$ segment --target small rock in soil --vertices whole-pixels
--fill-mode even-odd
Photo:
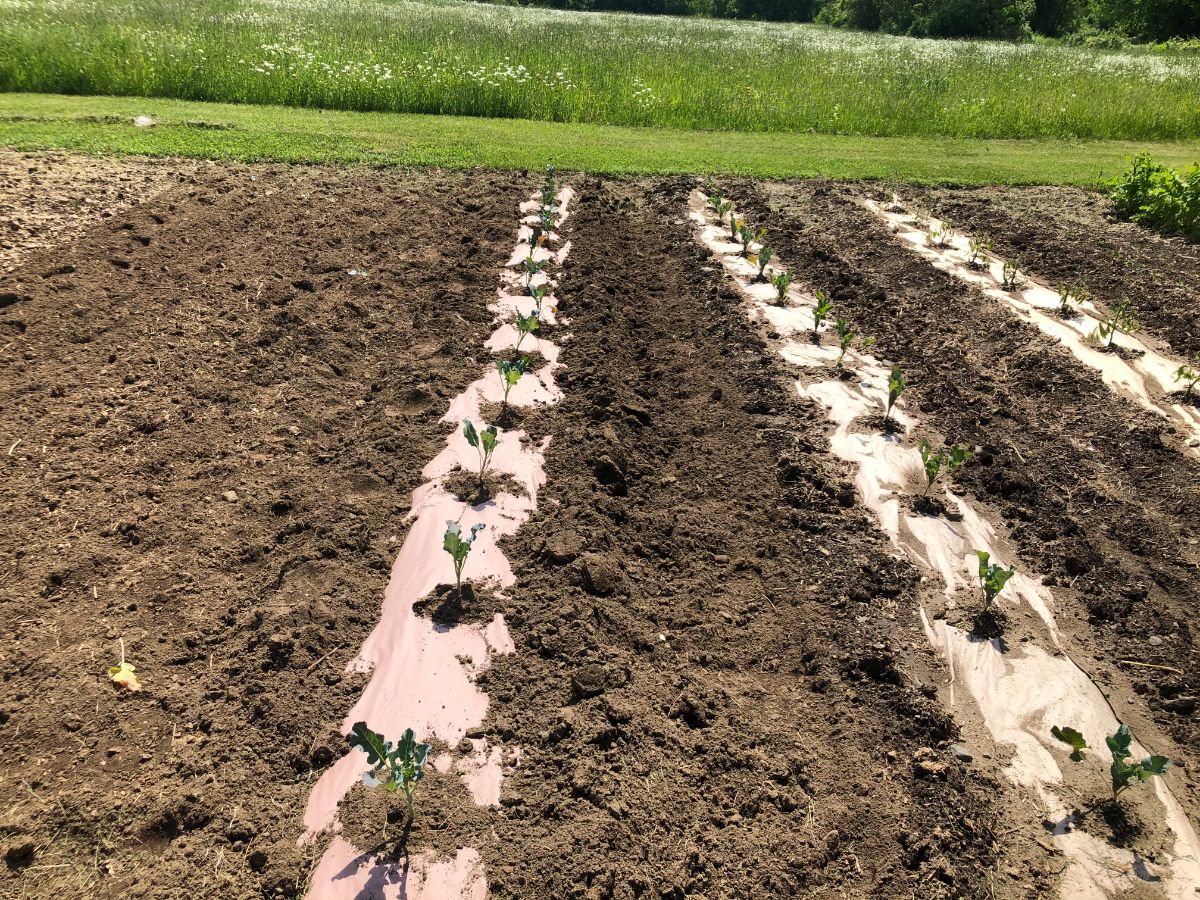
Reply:
[[[584,553],[582,557],[582,563],[584,586],[589,592],[597,595],[606,596],[613,593],[616,589],[619,578],[619,573],[612,561],[605,556],[594,553]]]
[[[557,564],[565,564],[571,562],[578,557],[582,550],[583,544],[583,538],[575,531],[566,530],[555,534],[547,541],[546,551],[551,561]]]

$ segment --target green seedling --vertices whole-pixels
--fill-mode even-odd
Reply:
[[[877,343],[877,339],[871,335],[860,339],[859,348],[861,352],[865,352],[875,345]]]
[[[907,386],[907,383],[898,364],[893,364],[889,379],[888,397],[885,412],[885,420],[890,419],[893,407]]]
[[[534,259],[532,253],[523,260],[523,266],[526,277],[526,287],[527,291],[531,287],[533,278],[543,271],[546,261],[544,260],[539,261]]]
[[[945,248],[953,239],[956,233],[952,223],[948,220],[942,220],[940,224],[932,229],[928,235],[928,242],[939,248]]]
[[[515,362],[505,359],[497,362],[497,368],[501,377],[504,387],[502,410],[507,409],[507,404],[510,391],[518,382],[522,376],[530,370],[530,361],[528,356],[521,356]]]
[[[1169,759],[1160,755],[1149,756],[1138,762],[1130,763],[1132,735],[1127,725],[1121,724],[1115,734],[1105,738],[1112,760],[1110,771],[1112,798],[1115,803],[1121,792],[1136,783],[1143,783],[1156,776],[1162,777],[1171,765]],[[1051,730],[1052,736],[1071,747],[1070,759],[1081,763],[1086,757],[1086,751],[1090,749],[1081,733],[1070,727],[1054,726]]]
[[[541,298],[538,298],[538,304],[529,315],[524,315],[518,309],[516,313],[516,327],[518,332],[518,336],[514,351],[519,352],[521,344],[526,336],[537,330],[540,326]]]
[[[847,323],[844,319],[838,318],[836,322],[836,329],[839,339],[839,353],[834,367],[840,371],[843,367],[843,363],[844,357],[852,342],[855,335]]]
[[[382,787],[390,793],[403,792],[407,801],[409,820],[412,821],[414,814],[413,798],[416,785],[423,777],[425,765],[432,748],[430,744],[416,742],[413,729],[406,729],[396,746],[361,721],[354,724],[349,739],[350,746],[365,751],[371,769],[363,775],[363,782],[369,787]]]
[[[1110,308],[1108,317],[1098,323],[1091,336],[1107,350],[1112,348],[1118,333],[1134,334],[1139,328],[1139,324],[1131,302],[1126,298],[1121,298],[1113,303]]]
[[[975,269],[980,269],[984,265],[982,261],[984,255],[992,250],[993,244],[992,240],[986,236],[980,235],[970,239],[968,245],[968,257],[967,261],[970,268]]]
[[[782,305],[785,299],[787,291],[795,276],[793,270],[789,269],[788,270],[776,273],[770,277],[770,282],[776,291],[776,301],[777,305]]]
[[[754,281],[760,282],[768,279],[765,272],[767,266],[774,257],[774,251],[772,247],[764,244],[760,248],[752,260],[758,264],[758,271]]]
[[[1192,397],[1195,386],[1200,380],[1200,355],[1197,355],[1195,366],[1187,364],[1182,365],[1176,370],[1174,379],[1177,383],[1182,382],[1186,383],[1186,387],[1184,397],[1189,400]]]
[[[923,439],[918,446],[922,461],[927,482],[921,496],[927,496],[943,469],[948,473],[962,466],[970,454],[966,448],[959,445],[945,445],[934,452],[928,441]]]
[[[739,240],[740,232],[745,220],[737,216],[735,212],[731,210],[729,214],[729,223],[731,239],[735,241]]]
[[[819,332],[824,321],[832,309],[832,301],[824,291],[818,290],[816,293],[816,305],[813,310],[813,314],[814,324],[812,333],[814,342],[819,342],[820,338]]]
[[[547,207],[543,206],[538,210],[539,226],[543,233],[547,235],[553,230],[555,214],[554,207]]]
[[[1002,267],[1002,288],[1007,291],[1014,291],[1021,287],[1026,281],[1021,269],[1022,261],[1019,256],[1013,259],[1005,260]]]
[[[751,246],[756,243],[761,244],[765,239],[767,233],[765,228],[753,229],[743,224],[739,230],[739,239],[742,244],[741,255],[746,258],[752,257]]]
[[[1086,298],[1087,294],[1086,290],[1081,284],[1072,282],[1067,284],[1060,284],[1057,289],[1059,296],[1059,305],[1058,310],[1059,314],[1065,317],[1071,315],[1071,305],[1082,303]]]
[[[469,419],[463,419],[463,432],[469,446],[476,449],[480,459],[480,466],[478,474],[478,482],[481,492],[484,487],[486,471],[491,461],[494,450],[498,444],[497,429],[495,425],[488,425],[478,432]]]
[[[732,202],[724,199],[719,199],[715,206],[719,221],[723,223],[731,213],[732,209]]]
[[[444,535],[443,549],[452,556],[456,582],[456,592],[461,600],[461,581],[463,568],[478,533],[486,525],[478,524],[472,526],[469,536],[463,539],[459,523],[449,520]]]
[[[1015,565],[1006,570],[1001,566],[990,562],[990,552],[975,549],[978,560],[978,577],[984,596],[984,612],[988,611],[992,603],[1002,590],[1008,581],[1015,573]]]

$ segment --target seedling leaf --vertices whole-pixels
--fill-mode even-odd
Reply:
[[[1086,753],[1089,748],[1083,735],[1078,731],[1072,728],[1063,726],[1053,726],[1051,730],[1052,736],[1071,747],[1070,759],[1076,762],[1081,762],[1085,759]]]

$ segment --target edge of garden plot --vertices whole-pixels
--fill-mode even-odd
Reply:
[[[355,112],[122,97],[0,93],[0,145],[23,151],[70,150],[99,155],[129,154],[298,163],[323,162],[463,168],[536,169],[553,162],[557,167],[611,175],[716,173],[775,178],[895,179],[928,184],[1048,184],[1093,187],[1116,175],[1134,153],[1145,150],[1170,166],[1184,166],[1200,158],[1200,140],[1176,142],[1033,140],[990,140],[690,131],[447,116]],[[154,121],[152,125],[134,125],[138,116]]]

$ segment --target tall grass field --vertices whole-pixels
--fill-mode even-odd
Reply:
[[[1034,44],[925,40],[837,31],[817,26],[570,12],[458,2],[378,0],[0,0],[0,91],[103,94],[372,111],[410,112],[693,129],[866,135],[1167,140],[1200,136],[1200,56],[1141,50],[1105,51]]]

